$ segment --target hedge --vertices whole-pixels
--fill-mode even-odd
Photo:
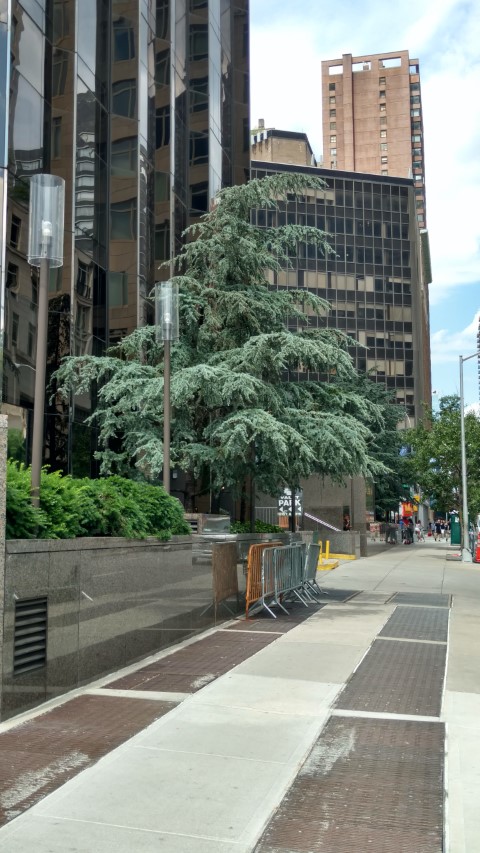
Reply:
[[[178,500],[168,495],[162,487],[114,476],[93,480],[86,478],[78,479],[42,469],[39,508],[33,508],[30,497],[31,477],[30,468],[10,459],[7,463],[6,539],[61,539],[92,536],[111,536],[140,539],[151,536],[166,540],[172,536],[189,534],[191,530],[184,518],[183,508]]]

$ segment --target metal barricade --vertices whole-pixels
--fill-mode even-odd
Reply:
[[[263,569],[263,562],[262,557],[265,551],[280,546],[279,542],[272,541],[264,543],[254,544],[250,546],[248,554],[247,565],[246,596],[246,613],[247,619],[253,605],[257,602],[259,607],[265,606],[264,601],[265,597],[274,596],[274,582],[273,569],[264,576]],[[256,605],[255,610],[258,609]]]
[[[274,603],[281,607],[285,610],[281,600],[294,596],[306,606],[309,606],[301,593],[304,587],[303,583],[304,579],[304,569],[306,553],[306,544],[295,544],[281,548],[275,548],[273,554],[275,582],[275,592]]]
[[[307,548],[304,570],[303,587],[306,592],[312,594],[316,597],[322,594],[327,594],[318,584],[316,578],[318,565],[322,552],[322,543],[310,543]]]

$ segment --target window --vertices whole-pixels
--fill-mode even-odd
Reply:
[[[157,149],[170,143],[170,106],[158,107],[156,113],[156,147]]]
[[[11,340],[12,346],[17,346],[18,340],[19,316],[18,314],[14,313],[12,315],[12,329]]]
[[[190,206],[192,211],[197,212],[208,212],[208,202],[209,198],[208,193],[208,182],[201,182],[192,185],[190,189],[191,202]]]
[[[170,196],[170,176],[168,173],[160,172],[155,172],[155,202],[163,202],[168,200]]]
[[[385,98],[386,96],[386,90],[380,90],[379,93],[379,97],[381,98]]]
[[[64,94],[68,68],[68,54],[62,50],[54,48],[53,52],[52,73],[52,96],[58,96]]]
[[[381,86],[386,84],[386,77],[384,76],[380,77],[379,78],[379,85]]]
[[[112,105],[114,114],[132,118],[135,116],[136,104],[136,79],[127,79],[119,81],[113,83],[112,88]]]
[[[336,130],[336,122],[330,122],[330,130]]]
[[[169,32],[169,0],[157,0],[156,7],[156,36],[160,39],[167,39]]]
[[[331,135],[330,138],[330,143],[335,145],[336,143],[336,135]]]
[[[410,84],[410,91],[412,92],[416,92],[420,91],[420,84],[419,82],[415,82]]]
[[[31,267],[31,287],[32,291],[31,296],[31,308],[34,308],[38,303],[39,274],[37,268]]]
[[[380,150],[384,151],[388,150],[388,144],[386,143],[380,143]]]
[[[35,348],[35,344],[36,328],[33,324],[29,323],[28,326],[27,349],[28,358],[32,358],[34,353]]]
[[[169,220],[165,220],[164,222],[160,223],[155,226],[155,259],[161,261],[170,259],[170,227]]]
[[[79,260],[78,262],[76,284],[76,290],[79,295],[85,297],[89,297],[88,280],[88,265],[84,263]]]
[[[18,266],[12,263],[8,263],[6,278],[6,286],[8,290],[15,291],[18,287],[19,282],[18,279]]]
[[[379,105],[379,108],[381,112],[387,111],[386,110],[386,104],[383,103]]]
[[[127,137],[113,142],[111,148],[111,174],[120,177],[130,177],[135,175],[137,170],[137,137]]]
[[[330,109],[329,114],[331,118],[336,117],[336,109]]]
[[[330,150],[330,154],[332,157],[336,156],[337,153],[336,148],[331,148]]]
[[[383,126],[387,124],[387,117],[386,115],[382,115],[381,117],[380,115],[380,125]]]
[[[421,135],[412,135],[412,142],[415,143],[419,143],[423,140],[422,139]]]
[[[411,109],[411,113],[410,111],[411,117],[419,117],[420,115],[420,109],[418,108],[414,108],[416,109]]]
[[[10,235],[10,244],[13,248],[17,249],[19,245],[21,230],[21,219],[14,214],[12,214],[11,222]]]
[[[329,85],[329,91],[335,91],[336,87],[336,84],[334,82],[330,82]]]
[[[131,240],[135,239],[137,230],[137,206],[136,199],[132,198],[122,202],[115,203],[111,205],[111,239],[126,240]]]
[[[200,61],[208,58],[208,24],[196,24],[190,26],[190,36],[189,40],[190,50],[190,61]]]
[[[420,96],[416,95],[410,97],[410,103],[413,104],[420,104]]]
[[[114,53],[114,62],[126,61],[135,58],[135,46],[134,31],[125,18],[120,18],[113,23]]]
[[[190,165],[199,165],[208,163],[209,143],[208,133],[191,132],[190,137]]]
[[[335,104],[336,102],[336,97],[334,96],[330,96],[329,99],[329,103],[331,104]]]
[[[386,175],[384,176],[388,175],[388,169],[382,169],[381,171],[381,175]]]
[[[52,157],[56,158],[60,157],[61,153],[61,129],[62,121],[61,117],[53,117],[52,122],[51,139]]]
[[[208,76],[200,78],[192,79],[190,91],[190,112],[196,112],[201,111],[208,108]]]
[[[120,307],[128,304],[128,277],[126,272],[114,272],[110,271],[108,275],[108,295],[109,307]]]
[[[388,161],[388,157],[386,156],[381,156],[381,162],[382,164],[386,164]]]
[[[157,53],[155,59],[155,79],[157,83],[164,85],[169,85],[170,79],[170,52],[168,49]]]
[[[380,133],[380,138],[386,138],[387,136],[387,131],[385,130],[381,130]]]
[[[422,127],[422,125],[421,121],[416,121],[412,122],[412,130],[415,131],[421,131]]]

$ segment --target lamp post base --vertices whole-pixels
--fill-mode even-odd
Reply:
[[[461,561],[464,563],[472,563],[473,561],[472,554],[470,550],[465,548],[463,548],[461,554]]]

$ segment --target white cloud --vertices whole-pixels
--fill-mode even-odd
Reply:
[[[472,320],[467,327],[453,334],[446,329],[440,329],[431,335],[431,349],[432,365],[450,364],[454,362],[458,364],[460,355],[468,356],[477,350],[477,336],[479,325],[480,309],[476,311]]]

